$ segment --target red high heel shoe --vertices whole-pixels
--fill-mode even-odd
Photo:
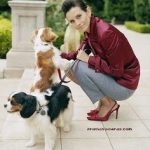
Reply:
[[[86,114],[89,116],[91,116],[97,114],[99,111],[96,109],[92,110]]]
[[[115,102],[115,103],[111,109],[110,109],[106,115],[102,117],[98,116],[98,114],[97,114],[87,117],[88,120],[99,121],[107,121],[112,113],[115,111],[116,111],[116,120],[118,117],[118,112],[120,105],[119,105],[114,109],[112,109],[116,106],[117,102]]]

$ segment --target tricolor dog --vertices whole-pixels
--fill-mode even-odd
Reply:
[[[25,119],[30,130],[31,135],[31,139],[27,145],[28,146],[33,146],[35,145],[37,140],[36,138],[36,134],[40,132],[44,134],[45,144],[45,150],[52,150],[54,146],[56,138],[57,132],[57,127],[62,127],[65,132],[67,132],[71,130],[70,126],[72,118],[73,112],[73,100],[70,88],[64,85],[55,84],[57,85],[52,85],[50,89],[48,89],[44,92],[37,93],[32,93],[28,94],[23,92],[15,92],[11,94],[8,98],[8,102],[4,106],[9,113],[19,112],[20,116]]]

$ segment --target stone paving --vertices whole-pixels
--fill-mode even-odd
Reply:
[[[73,83],[72,82],[68,84],[72,90],[73,96],[75,101],[74,104],[74,115],[72,125],[72,129],[70,133],[65,133],[60,129],[58,133],[56,144],[54,150],[119,150],[150,150],[150,110],[149,112],[150,104],[150,60],[149,62],[150,54],[150,43],[149,45],[150,38],[150,34],[144,34],[138,33],[128,30],[122,26],[117,26],[117,28],[123,32],[127,37],[140,61],[141,67],[141,77],[139,87],[133,96],[129,99],[118,103],[121,105],[119,112],[119,117],[116,121],[115,114],[112,114],[108,122],[100,122],[88,121],[86,118],[86,113],[91,109],[95,107],[79,86]],[[20,79],[0,79],[0,144],[0,150],[42,150],[44,149],[43,141],[44,140],[40,139],[38,145],[32,148],[26,148],[25,144],[29,138],[28,132],[25,125],[23,120],[16,114],[7,114],[3,107],[4,102],[5,103],[8,96],[11,92],[15,90],[19,90],[28,91],[33,78],[33,70],[26,70],[22,78]]]

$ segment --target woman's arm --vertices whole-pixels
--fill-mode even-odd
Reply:
[[[90,56],[88,62],[90,68],[93,68],[97,71],[95,72],[100,72],[111,75],[112,76],[117,77],[121,77],[123,75],[124,71],[124,50],[125,50],[122,44],[122,40],[123,41],[120,36],[118,36],[115,32],[110,30],[111,31],[107,31],[104,36],[102,40],[101,44],[105,52],[106,56],[106,58],[104,59],[97,55],[95,56]]]

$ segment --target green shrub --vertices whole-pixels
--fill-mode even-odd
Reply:
[[[0,17],[1,15],[2,17],[10,20],[11,16],[11,13],[8,11],[4,11],[0,13]]]
[[[126,21],[125,24],[125,26],[129,29],[133,30],[137,32],[144,33],[150,33],[150,24],[141,24],[136,22]]]
[[[56,35],[57,33],[58,37],[56,41],[54,43],[55,46],[60,49],[60,47],[64,42],[64,32],[57,32]]]
[[[0,15],[0,20],[3,19],[4,19],[3,16]]]
[[[105,18],[109,21],[113,21],[112,20],[116,22],[114,23],[124,23],[124,21],[129,20],[135,20],[134,16],[133,5],[133,0],[105,0],[104,9],[104,14]]]
[[[140,23],[145,24],[145,23],[149,23],[150,25],[150,0],[134,0],[134,12],[136,20],[137,21]]]
[[[66,26],[65,21],[64,15],[62,11],[61,13],[61,4],[59,3],[50,3],[47,5],[46,12],[46,25],[50,27],[56,32],[62,32],[64,31]]]
[[[0,7],[8,6],[8,0],[1,0],[0,5]]]
[[[104,14],[103,16],[104,4],[104,0],[85,0],[87,3],[92,9],[93,14],[102,18],[103,18]]]
[[[0,15],[4,16],[6,18],[10,19],[10,7],[8,5],[8,0],[0,0]]]
[[[2,19],[1,17],[0,22],[0,58],[6,58],[6,55],[9,50],[11,47],[11,22],[9,20],[5,19]]]

